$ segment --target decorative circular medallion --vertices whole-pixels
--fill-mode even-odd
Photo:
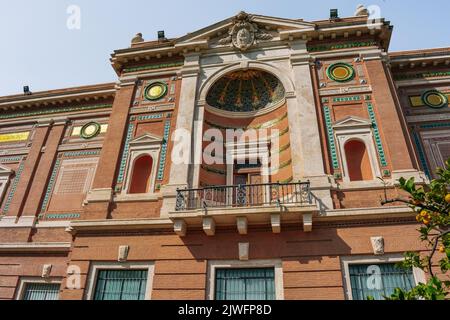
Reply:
[[[90,122],[86,124],[81,128],[81,137],[85,139],[89,139],[93,138],[99,134],[101,130],[101,127],[99,123],[95,122]]]
[[[424,93],[423,92],[422,99],[423,103],[429,107],[434,108],[441,108],[447,105],[448,105],[448,100],[447,96],[440,92],[435,90],[431,90]]]
[[[355,72],[352,66],[348,64],[344,63],[337,63],[330,65],[327,70],[327,75],[331,80],[339,82],[345,82],[350,81],[354,78],[355,74]]]
[[[165,83],[161,82],[154,82],[146,87],[144,91],[144,96],[147,100],[151,100],[152,101],[160,99],[166,95],[167,93],[167,86]]]

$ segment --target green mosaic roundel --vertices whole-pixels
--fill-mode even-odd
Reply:
[[[337,63],[330,65],[327,69],[327,74],[328,78],[334,81],[339,82],[344,82],[351,81],[355,76],[355,71],[351,65],[350,64],[339,62],[341,63]]]
[[[147,86],[144,90],[144,95],[145,99],[153,101],[156,100],[163,98],[167,93],[168,89],[166,83],[162,82],[154,82]]]
[[[431,90],[424,92],[421,98],[422,98],[423,103],[429,107],[434,108],[441,108],[447,105],[448,105],[448,100],[447,96],[440,92],[436,90]]]
[[[81,137],[85,139],[89,139],[93,138],[99,134],[101,130],[101,126],[99,123],[95,122],[88,122],[90,123],[86,123],[81,129]]]

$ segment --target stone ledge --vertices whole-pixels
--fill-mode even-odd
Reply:
[[[40,252],[38,253],[47,252],[65,252],[69,251],[71,247],[71,243],[63,242],[48,242],[36,243],[30,242],[32,243],[0,243],[0,252]]]
[[[412,217],[413,213],[412,209],[406,206],[391,206],[389,207],[358,208],[345,209],[327,210],[322,214],[318,217],[314,220],[321,221],[349,220],[366,219],[374,219],[390,217]]]
[[[152,219],[121,219],[95,220],[71,221],[69,227],[65,230],[71,234],[75,234],[81,231],[90,231],[125,230],[132,230],[155,229],[173,229],[173,223],[170,219],[154,218]]]
[[[163,199],[163,195],[154,193],[152,194],[120,194],[116,196],[113,197],[113,201],[116,202],[155,202]]]
[[[85,203],[106,202],[111,202],[113,197],[113,190],[110,188],[105,188],[101,189],[93,189],[88,193],[86,198]]]
[[[10,216],[2,216],[4,217],[0,217],[0,228],[31,228],[35,226],[37,219],[35,216],[24,216],[20,217]]]

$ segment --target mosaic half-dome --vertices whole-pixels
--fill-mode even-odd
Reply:
[[[206,98],[208,105],[222,110],[240,112],[249,112],[254,111],[277,104],[285,98],[285,90],[281,82],[273,75],[264,71],[254,70],[242,70],[227,74],[217,81],[210,90]]]

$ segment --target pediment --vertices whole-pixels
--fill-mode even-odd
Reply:
[[[14,171],[11,169],[5,166],[0,164],[0,177],[9,177]]]
[[[354,116],[350,116],[345,118],[334,123],[333,126],[334,129],[344,128],[361,127],[370,127],[372,126],[372,122],[368,119],[366,119]]]
[[[256,27],[258,33],[265,34],[262,38],[266,40],[279,37],[280,32],[289,31],[314,30],[316,24],[296,19],[289,19],[265,16],[260,15],[248,14],[244,12],[241,12],[236,15],[206,27],[190,33],[182,37],[178,38],[175,42],[175,46],[183,46],[191,44],[199,44],[224,45],[224,40],[230,35],[230,31],[237,23],[250,23]]]
[[[161,144],[163,141],[163,137],[148,133],[146,133],[142,135],[138,137],[137,137],[130,141],[130,145],[144,145],[157,144]]]

